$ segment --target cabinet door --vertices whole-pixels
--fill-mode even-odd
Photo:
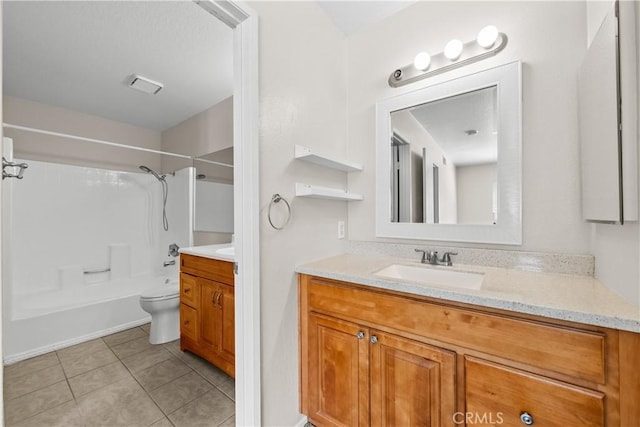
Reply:
[[[221,312],[219,309],[219,305],[222,298],[222,293],[221,286],[217,283],[206,279],[198,278],[198,282],[201,291],[200,314],[200,332],[200,343],[216,351],[219,351],[219,346],[221,331]]]
[[[456,399],[455,390],[455,353],[414,341],[377,331],[371,331],[371,426],[430,426],[434,427],[455,425],[453,420]]]
[[[553,427],[578,426],[604,426],[604,395],[599,392],[586,389],[505,366],[467,356],[465,362],[466,408],[467,415],[474,424],[481,425],[504,424],[509,426],[530,424]]]
[[[229,359],[231,361],[233,361],[235,357],[235,306],[234,289],[232,286],[224,285],[220,285],[220,289],[222,293],[219,306],[221,321],[221,326],[219,348],[222,356]]]
[[[369,425],[369,376],[368,367],[369,350],[368,331],[357,325],[347,322],[311,314],[309,318],[308,346],[309,394],[309,419],[315,426],[339,426],[352,427]]]
[[[198,340],[198,312],[193,308],[185,304],[180,304],[180,333],[185,337],[189,338],[195,342],[199,341]]]

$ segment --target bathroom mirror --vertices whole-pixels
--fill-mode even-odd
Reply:
[[[196,170],[194,226],[195,231],[226,233],[234,233],[233,214],[233,146],[200,156],[194,159],[193,164]]]
[[[508,244],[521,244],[521,63],[514,62],[378,102],[376,115],[376,236],[403,238]]]

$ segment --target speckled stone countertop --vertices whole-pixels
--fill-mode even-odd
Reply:
[[[299,273],[424,296],[529,314],[599,326],[636,332],[640,332],[640,309],[628,303],[591,276],[523,271],[513,269],[456,264],[452,267],[439,267],[423,265],[413,260],[383,256],[345,254],[298,266],[295,271]],[[373,274],[391,264],[395,264],[478,273],[485,275],[480,290],[452,288],[445,286],[419,283],[397,279],[387,279]]]
[[[228,244],[217,244],[182,248],[178,251],[181,253],[219,260],[233,262],[235,261],[234,248],[232,244],[226,243]]]

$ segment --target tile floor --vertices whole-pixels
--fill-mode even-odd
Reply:
[[[173,426],[198,426],[223,427],[235,425],[235,381],[219,369],[193,354],[180,352],[179,340],[162,345],[149,345],[148,340],[148,324],[19,362],[4,368],[4,384],[5,425],[9,427],[18,426],[40,427],[61,426],[152,426],[156,427]]]

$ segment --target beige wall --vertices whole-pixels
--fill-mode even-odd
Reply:
[[[374,223],[375,183],[374,127],[376,101],[511,61],[522,60],[523,67],[523,245],[498,247],[532,251],[585,253],[589,251],[589,228],[581,219],[579,171],[576,79],[578,67],[585,51],[586,13],[584,2],[419,2],[378,24],[370,26],[347,39],[347,50],[349,125],[349,156],[364,163],[364,173],[349,175],[349,186],[352,191],[365,194],[363,203],[349,205],[349,238],[353,240],[376,240]],[[449,39],[473,40],[480,28],[492,23],[509,36],[509,42],[505,49],[494,57],[397,89],[390,88],[387,83],[388,76],[394,69],[412,62],[414,55],[421,51],[440,52]],[[490,246],[465,244],[463,246]]]
[[[193,156],[200,156],[219,151],[233,146],[233,98],[229,97],[208,109],[187,119],[180,123],[162,132],[161,140],[162,151]],[[171,158],[164,158],[162,166],[164,172],[172,171],[184,167],[183,161]],[[224,169],[219,173],[227,180],[232,179],[233,174],[231,169]]]
[[[493,223],[493,187],[497,180],[497,172],[496,163],[478,165],[460,166],[456,168],[457,197],[458,215],[457,222],[460,224],[489,224]]]
[[[96,139],[106,140],[122,144],[160,150],[161,146],[161,137],[159,132],[74,111],[14,97],[3,96],[4,119],[6,123]],[[25,131],[6,129],[4,135],[14,139],[14,152],[16,156],[25,159],[39,160],[104,168],[113,168],[138,171],[138,165],[145,165],[159,170],[161,160],[159,155],[119,148],[107,147],[91,143],[71,140],[67,138],[47,136]]]
[[[264,426],[292,426],[302,419],[298,412],[298,361],[297,278],[293,270],[296,265],[343,252],[346,241],[337,239],[337,221],[347,219],[347,202],[293,197],[295,182],[342,187],[346,185],[345,173],[293,159],[295,143],[338,157],[346,155],[346,85],[344,36],[336,29],[316,2],[253,2],[249,5],[258,13],[260,21],[260,83],[260,134],[261,274],[262,408]],[[277,231],[269,226],[266,216],[268,205],[273,193],[279,193],[291,203],[293,217],[285,230]]]
[[[233,97],[229,97],[208,109],[187,119],[161,133],[161,146],[163,151],[194,156],[201,156],[233,147]],[[205,173],[209,181],[233,184],[233,169],[195,161],[197,173]],[[194,246],[231,242],[231,234],[196,231],[194,235]],[[162,172],[169,172],[188,166],[192,166],[193,162],[165,156],[162,163]],[[233,164],[233,158],[216,158],[212,160]]]

